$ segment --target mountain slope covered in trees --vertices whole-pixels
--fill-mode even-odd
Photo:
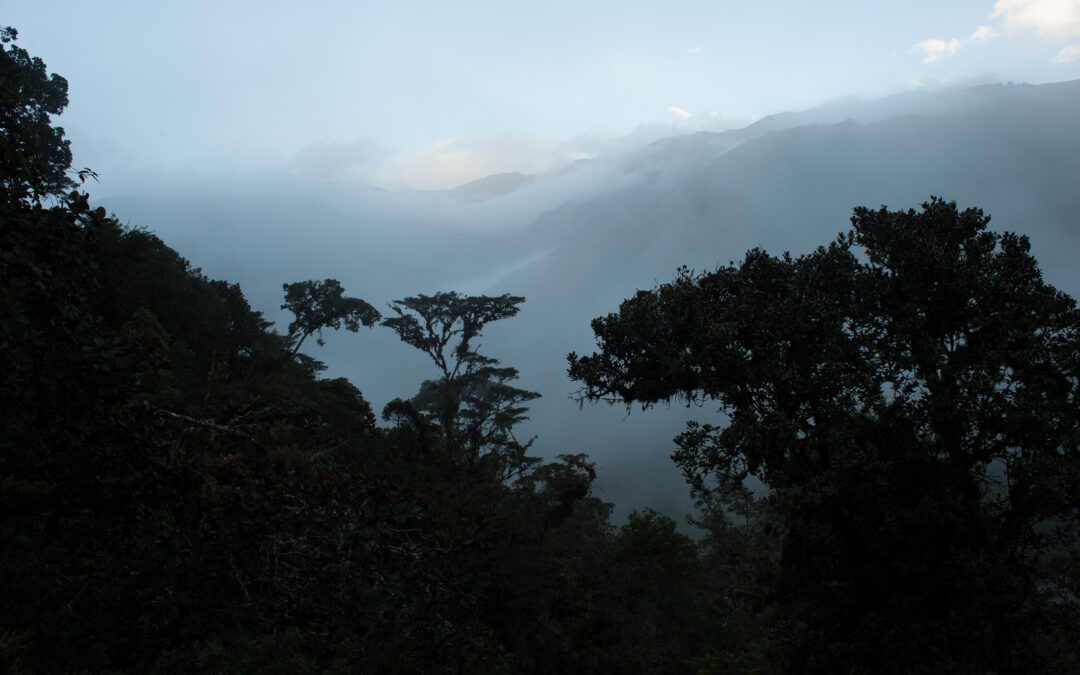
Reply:
[[[62,131],[49,122],[66,104],[66,82],[17,47],[11,30],[3,42],[3,199],[0,205],[0,374],[0,618],[0,663],[7,672],[528,672],[685,670],[688,658],[740,643],[707,608],[720,596],[699,593],[706,580],[693,543],[666,518],[646,511],[618,532],[608,523],[609,505],[589,495],[595,472],[585,456],[569,454],[550,464],[528,456],[511,432],[534,394],[510,386],[514,372],[468,346],[489,322],[512,317],[522,298],[448,295],[403,298],[397,318],[386,321],[408,344],[465,365],[416,386],[419,395],[386,408],[382,427],[361,392],[344,378],[322,378],[323,364],[300,350],[305,338],[341,326],[355,331],[378,320],[378,312],[333,280],[286,283],[284,303],[296,319],[283,336],[249,305],[238,285],[208,278],[153,233],[123,226],[73,188]],[[646,581],[656,571],[672,583],[660,589]],[[62,157],[54,163],[35,155],[42,147]]]

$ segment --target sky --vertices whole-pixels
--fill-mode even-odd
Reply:
[[[161,3],[102,0],[71,2],[6,2],[0,21],[19,30],[19,44],[69,80],[70,107],[60,120],[72,140],[76,166],[98,170],[104,193],[132,187],[142,177],[286,174],[317,180],[357,181],[388,188],[445,189],[495,172],[548,172],[576,159],[673,133],[738,127],[767,114],[802,109],[840,97],[875,97],[908,90],[997,81],[1039,83],[1080,79],[1080,0],[983,0],[683,2],[474,2],[248,1]]]

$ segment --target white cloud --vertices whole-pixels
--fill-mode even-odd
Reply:
[[[924,53],[924,63],[931,63],[945,57],[950,56],[958,51],[963,44],[956,38],[947,41],[936,39],[930,39],[916,44],[910,49],[913,51],[920,51]]]
[[[677,107],[673,106],[669,106],[668,109],[669,112],[679,117],[684,119],[688,119],[694,116],[693,114],[687,111]]]
[[[702,47],[698,46],[697,46],[687,50],[687,53],[692,54],[701,54],[702,52]]]
[[[969,42],[974,43],[978,43],[987,41],[1002,36],[999,32],[995,30],[991,27],[986,25],[980,25],[972,34],[968,39]]]
[[[931,63],[954,54],[967,44],[976,44],[988,41],[1001,36],[1000,32],[987,25],[981,25],[965,40],[954,38],[948,41],[936,38],[926,40],[914,45],[909,51],[922,52],[924,56],[923,63]]]
[[[994,12],[991,18],[1004,17],[1005,27],[1010,30],[1032,29],[1043,35],[1055,38],[1063,38],[1080,36],[1080,0],[998,0],[994,6]]]
[[[1077,60],[1080,60],[1080,45],[1073,45],[1061,49],[1055,57],[1053,57],[1052,62],[1057,63],[1070,63]]]

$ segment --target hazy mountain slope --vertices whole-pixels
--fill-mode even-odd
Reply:
[[[553,253],[498,285],[526,295],[533,320],[519,322],[506,338],[510,355],[548,398],[537,405],[535,431],[544,433],[542,448],[580,444],[610,467],[622,456],[664,458],[670,453],[671,428],[687,414],[685,410],[634,412],[627,421],[611,425],[612,412],[589,406],[578,413],[576,404],[562,397],[574,387],[563,376],[566,351],[591,349],[588,320],[616,309],[619,301],[639,289],[670,279],[679,264],[705,269],[739,258],[753,245],[775,252],[808,250],[847,228],[853,206],[917,207],[933,194],[956,200],[962,206],[978,205],[993,216],[993,227],[1030,234],[1049,282],[1080,296],[1080,277],[1073,270],[1080,237],[1080,189],[1076,188],[1080,170],[1080,82],[1034,87],[995,86],[955,92],[953,108],[940,98],[925,114],[910,113],[867,123],[818,124],[780,129],[723,149],[709,136],[672,139],[669,150],[698,137],[719,152],[704,167],[696,154],[681,168],[670,154],[663,160],[678,177],[669,176],[580,203],[566,205],[538,219],[529,233],[538,243],[553,246]],[[648,461],[634,475],[642,501],[655,500],[660,482],[674,491],[681,486],[673,468]],[[603,427],[604,436],[589,432]],[[551,424],[548,419],[573,420]]]
[[[669,459],[671,439],[687,416],[707,417],[711,412],[679,408],[641,413],[590,405],[581,410],[567,396],[575,386],[565,378],[565,353],[592,349],[589,319],[613,310],[637,289],[670,279],[679,264],[703,270],[741,257],[750,246],[801,253],[846,229],[853,206],[916,207],[933,194],[983,208],[994,217],[993,227],[1029,233],[1049,282],[1080,296],[1080,283],[1073,267],[1080,240],[1080,131],[1080,81],[1038,86],[987,86],[939,92],[922,92],[873,101],[838,102],[809,111],[772,116],[741,130],[674,137],[654,143],[617,161],[585,163],[555,178],[495,177],[466,189],[477,201],[462,202],[439,194],[362,192],[350,197],[343,185],[322,192],[301,186],[266,193],[218,191],[216,198],[194,193],[169,199],[111,199],[105,204],[125,220],[154,230],[209,274],[241,283],[253,305],[278,320],[282,282],[310,278],[338,277],[349,291],[383,308],[390,299],[442,289],[526,295],[520,316],[489,328],[483,350],[522,370],[521,386],[543,392],[525,432],[539,434],[536,450],[549,457],[562,452],[590,452],[599,461],[601,496],[617,502],[621,511],[649,504],[677,512],[689,505],[685,487]],[[331,374],[349,376],[378,410],[391,397],[412,395],[429,372],[428,364],[383,328],[355,335],[329,336],[327,347],[311,353],[331,364]],[[469,229],[470,220],[517,223],[532,217],[529,210],[547,209],[527,227]]]
[[[448,197],[467,202],[481,201],[513,192],[519,188],[534,181],[537,177],[533,175],[527,175],[517,172],[509,172],[490,175],[450,189],[438,191],[439,193]]]
[[[1034,87],[981,87],[975,92],[960,92],[958,111],[939,114],[908,114],[867,124],[808,125],[770,133],[718,154],[703,168],[683,173],[671,186],[659,181],[561,208],[540,218],[530,232],[537,242],[560,247],[540,264],[552,267],[589,261],[594,279],[642,284],[670,277],[672,264],[710,265],[741,256],[747,245],[762,245],[772,249],[804,250],[845,227],[853,205],[915,207],[933,193],[982,207],[1006,227],[1055,238],[1075,236],[1076,222],[1070,220],[1080,202],[1080,191],[1074,188],[1080,172],[1080,82]],[[980,106],[969,105],[976,93],[984,101]]]

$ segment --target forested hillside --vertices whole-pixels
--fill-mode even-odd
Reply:
[[[867,101],[842,101],[801,112],[773,115],[743,129],[669,137],[632,152],[579,161],[554,174],[488,180],[462,189],[469,201],[429,192],[386,192],[356,183],[315,183],[273,174],[208,186],[160,180],[143,193],[109,192],[103,178],[104,204],[125,222],[150,228],[210,274],[241,284],[251,304],[281,325],[292,319],[278,311],[283,280],[333,277],[380,309],[405,295],[453,290],[475,294],[526,296],[519,319],[494,324],[483,342],[492,354],[520,369],[525,388],[541,392],[522,428],[541,457],[586,451],[598,466],[597,494],[614,503],[619,517],[648,504],[678,519],[693,509],[680,475],[668,460],[670,440],[686,420],[683,409],[653,410],[646,418],[596,406],[581,409],[569,396],[576,387],[564,377],[565,352],[590,348],[589,320],[610,310],[635,291],[669,281],[680,264],[703,271],[742,257],[749,248],[806,253],[847,227],[853,206],[910,208],[937,194],[985,209],[996,227],[1027,234],[1047,281],[1076,297],[1080,286],[1074,259],[1080,236],[1074,214],[1080,211],[1080,192],[1073,187],[1080,170],[1080,81],[1035,85],[988,85],[915,92]],[[411,396],[430,366],[389,331],[371,331],[363,341],[330,335],[320,355],[332,375],[348,377],[378,409],[394,398]]]
[[[515,371],[470,348],[487,322],[512,318],[523,298],[446,295],[405,297],[385,324],[434,359],[430,381],[416,383],[417,398],[388,405],[380,425],[361,392],[344,379],[320,379],[321,364],[306,353],[324,329],[368,330],[380,313],[332,280],[287,283],[282,299],[296,319],[282,336],[248,305],[239,286],[208,278],[146,230],[124,227],[77,191],[62,130],[49,122],[66,104],[66,83],[18,47],[7,33],[3,56],[2,353],[0,619],[0,660],[9,672],[547,672],[685,669],[686,658],[740,645],[741,621],[731,628],[693,543],[668,519],[647,511],[617,531],[606,520],[610,506],[588,495],[594,469],[583,455],[547,464],[529,456],[512,431],[535,394],[512,386]]]
[[[700,542],[679,533],[673,520],[647,508],[611,523],[611,505],[593,495],[597,468],[586,454],[539,460],[520,427],[539,398],[512,363],[502,363],[484,350],[484,331],[519,322],[525,296],[405,292],[382,311],[327,274],[280,279],[280,303],[290,322],[275,329],[230,281],[211,279],[155,234],[93,205],[83,188],[94,172],[74,169],[58,116],[67,104],[67,82],[17,45],[15,30],[4,30],[0,66],[0,669],[14,673],[91,672],[469,673],[1078,672],[1078,559],[1080,317],[1071,298],[1044,283],[1027,238],[990,231],[983,213],[934,198],[917,211],[856,210],[851,231],[803,256],[773,256],[755,248],[740,262],[700,275],[683,268],[672,282],[638,293],[593,325],[598,352],[569,358],[580,399],[647,405],[673,400],[707,402],[728,414],[686,427],[675,457],[699,503]],[[326,377],[318,348],[330,331],[346,332],[357,350],[369,349],[372,334],[391,335],[416,352],[428,367],[409,395],[374,410],[352,381]]]

